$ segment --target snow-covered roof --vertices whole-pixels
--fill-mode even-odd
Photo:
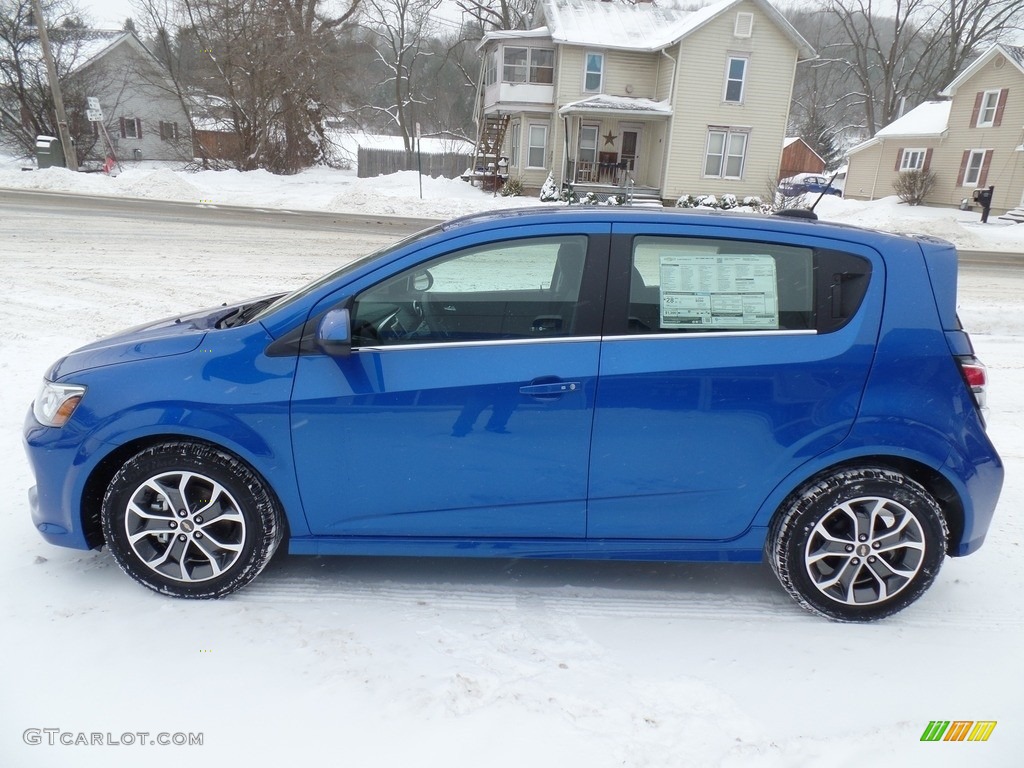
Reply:
[[[492,40],[502,40],[542,36],[535,33],[541,30],[557,44],[575,45],[599,48],[653,52],[667,48],[702,27],[713,19],[745,0],[721,0],[695,10],[686,10],[659,6],[652,2],[631,3],[620,0],[542,0],[539,9],[538,20],[542,26],[528,32],[505,31],[488,33],[481,42],[480,47]],[[811,46],[768,0],[746,0],[756,6],[771,19],[798,49],[800,60],[811,58],[816,54]]]
[[[656,101],[651,99],[599,94],[579,101],[568,103],[559,109],[559,115],[586,113],[613,112],[618,114],[657,115],[672,115],[672,110],[668,101]]]
[[[493,40],[518,40],[535,39],[539,38],[544,39],[551,39],[550,31],[547,26],[541,26],[530,30],[495,30],[487,33],[477,45],[475,50],[479,51],[484,45]]]
[[[948,120],[952,102],[948,100],[927,101],[919,105],[896,120],[879,130],[875,135],[884,138],[896,136],[937,137],[945,133],[948,127]]]
[[[73,71],[77,72],[92,64],[116,46],[133,36],[131,32],[106,30],[89,30],[84,32],[81,37],[76,39],[75,43],[78,47],[75,64]]]
[[[882,140],[890,138],[935,138],[943,136],[948,128],[948,122],[952,101],[948,100],[924,102],[896,120],[879,130],[874,137],[851,148],[848,154],[853,154],[876,144]]]
[[[1004,45],[997,42],[972,61],[946,88],[939,92],[939,95],[951,97],[955,95],[957,89],[997,56],[1002,56],[1012,64],[1018,72],[1024,74],[1024,47]]]

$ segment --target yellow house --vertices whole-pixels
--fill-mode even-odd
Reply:
[[[946,100],[926,102],[879,131],[874,137],[850,150],[845,196],[850,198],[875,199],[895,194],[893,184],[900,173],[910,170],[929,170],[935,174],[935,186],[924,202],[929,205],[958,206],[966,199],[970,203],[974,190],[994,186],[992,211],[999,213],[1022,206],[1024,199],[1024,48],[995,44],[979,56],[939,94]]]
[[[508,161],[508,176],[521,180],[526,191],[537,191],[550,173],[557,184],[572,183],[577,192],[592,191],[605,196],[628,190],[632,195],[671,202],[685,194],[764,195],[777,175],[797,62],[815,56],[811,47],[768,0],[723,0],[692,12],[616,0],[540,0],[534,29],[490,32],[479,45],[482,62],[478,93],[478,165]]]

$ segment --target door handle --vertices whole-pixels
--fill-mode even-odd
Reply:
[[[548,396],[559,395],[580,390],[581,386],[579,381],[557,381],[545,383],[520,386],[519,393],[532,396]]]

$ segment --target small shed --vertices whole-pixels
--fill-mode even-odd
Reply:
[[[820,174],[824,172],[826,165],[825,161],[801,137],[787,137],[784,141],[782,150],[779,174],[780,179],[787,178],[799,173],[815,173]]]

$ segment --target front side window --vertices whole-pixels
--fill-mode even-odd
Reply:
[[[576,332],[577,313],[586,258],[587,238],[579,234],[554,237],[526,238],[487,244],[445,255],[401,273],[357,295],[352,311],[354,347],[387,345],[525,339],[569,336]]]
[[[584,91],[591,92],[601,92],[603,84],[603,68],[604,58],[603,54],[597,53],[586,53],[585,59]]]
[[[628,332],[634,334],[734,331],[809,331],[826,332],[840,327],[855,313],[863,297],[870,272],[870,262],[855,256],[835,251],[770,243],[701,238],[642,236],[634,238],[631,270]]]
[[[541,168],[545,167],[546,150],[546,142],[548,129],[546,125],[536,124],[529,125],[528,140],[529,141],[528,148],[527,165],[531,168]]]
[[[924,167],[926,153],[926,149],[904,149],[902,155],[899,169],[901,172],[906,171],[911,171],[922,170]]]
[[[704,169],[704,177],[731,178],[741,178],[743,172],[748,136],[747,132],[721,128],[709,130],[708,135]]]
[[[995,125],[995,121],[1000,94],[998,90],[985,91],[982,96],[980,109],[978,114],[977,127],[991,127]]]
[[[744,95],[745,78],[747,69],[747,59],[740,57],[730,57],[728,60],[724,100],[731,103],[742,103]]]

